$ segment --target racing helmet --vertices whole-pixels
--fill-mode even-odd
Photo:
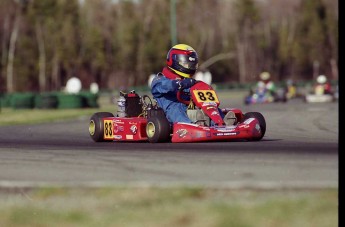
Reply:
[[[174,72],[180,76],[184,78],[191,78],[195,73],[198,67],[198,56],[196,52],[191,46],[184,44],[177,44],[172,47],[169,51],[167,55],[166,63],[169,69],[170,69]]]
[[[262,72],[260,75],[260,79],[264,81],[271,79],[270,78],[270,73],[268,72]]]
[[[317,82],[320,84],[322,84],[326,83],[327,79],[325,75],[319,75],[317,78]]]

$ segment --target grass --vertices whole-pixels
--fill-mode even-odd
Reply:
[[[18,227],[23,226],[38,226],[43,227],[66,226],[70,227],[79,226],[117,226],[121,227],[144,226],[156,227],[160,226],[171,227],[179,226],[202,227],[252,227],[289,227],[293,226],[314,227],[327,227],[338,226],[338,191],[334,189],[322,190],[271,190],[265,191],[193,188],[157,188],[153,187],[139,188],[114,187],[96,188],[45,188],[7,190],[0,192],[0,226]]]
[[[5,125],[31,124],[41,123],[48,122],[64,120],[76,118],[82,116],[87,115],[91,116],[93,113],[98,111],[98,109],[80,109],[58,110],[39,110],[35,109],[31,110],[27,110],[21,109],[22,110],[3,109],[0,115],[0,125],[4,126]]]

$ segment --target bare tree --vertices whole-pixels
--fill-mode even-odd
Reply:
[[[19,7],[17,7],[15,15],[15,19],[13,27],[10,38],[10,42],[8,54],[7,73],[7,92],[12,93],[10,92],[14,92],[14,84],[13,65],[14,61],[16,44],[18,36],[20,24],[21,16],[21,8]]]
[[[1,76],[6,75],[6,67],[8,55],[8,49],[7,44],[8,40],[9,26],[10,22],[8,13],[7,15],[6,13],[3,23],[3,30],[1,46],[2,53],[1,60],[1,70],[3,70],[0,74],[0,84],[4,84],[2,82],[3,77]],[[0,85],[0,90],[3,89]]]
[[[35,26],[36,30],[36,35],[39,53],[39,89],[41,92],[46,91],[46,84],[47,86],[46,77],[46,54],[44,40],[43,35],[42,28],[41,24],[37,21]]]

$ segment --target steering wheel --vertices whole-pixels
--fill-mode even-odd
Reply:
[[[183,92],[184,94],[183,89],[180,89],[177,93],[177,97],[178,101],[187,105],[189,105],[190,101],[189,99],[188,101],[183,99],[182,96]]]
[[[185,92],[183,90],[185,89],[181,88],[180,88],[177,93],[177,97],[178,101],[187,105],[191,104],[190,103],[191,98],[190,100],[185,100],[182,98],[182,94]],[[199,82],[200,81],[195,81],[195,82],[192,87]]]

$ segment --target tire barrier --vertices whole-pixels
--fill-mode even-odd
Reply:
[[[57,95],[58,105],[58,109],[70,109],[83,108],[83,100],[82,96],[75,94],[66,94],[60,93]]]
[[[83,107],[88,108],[97,108],[99,107],[98,100],[98,94],[96,94],[89,92],[81,92],[79,93],[83,100]]]
[[[98,100],[99,96],[98,94],[94,94],[90,92],[81,92],[77,94],[69,94],[57,92],[47,92],[45,93],[21,93],[1,94],[0,99],[0,106],[3,108],[10,107],[14,109],[31,109],[35,108],[42,109],[64,109],[87,108],[99,108]]]
[[[11,94],[2,94],[0,98],[0,105],[2,108],[11,107],[10,98],[11,100]]]
[[[14,109],[30,109],[34,108],[34,102],[35,94],[33,93],[14,93],[11,95],[10,102],[10,106]]]
[[[36,95],[35,100],[35,107],[41,109],[56,109],[58,105],[58,99],[56,94],[52,93],[44,93]]]

